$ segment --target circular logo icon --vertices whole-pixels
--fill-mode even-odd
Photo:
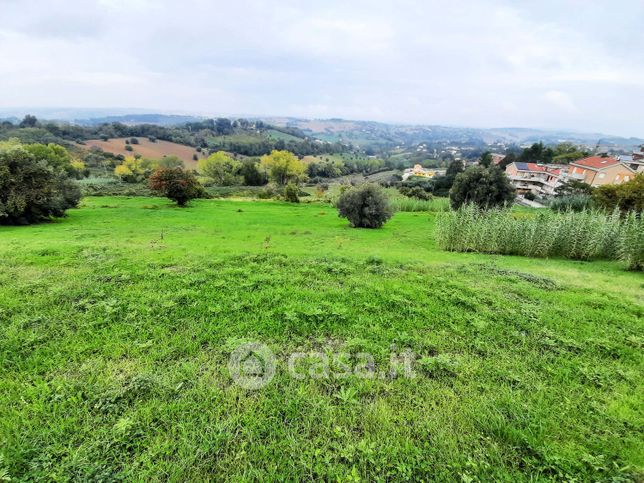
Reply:
[[[245,389],[252,390],[260,389],[270,382],[275,375],[276,363],[275,357],[272,351],[264,344],[254,342],[240,345],[231,353],[228,364],[229,373],[236,384]]]

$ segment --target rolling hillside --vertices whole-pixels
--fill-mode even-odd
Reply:
[[[106,152],[128,156],[139,154],[144,158],[157,159],[167,156],[176,156],[183,160],[186,166],[191,168],[196,166],[196,161],[192,158],[195,154],[201,159],[204,157],[202,153],[197,153],[193,147],[183,145],[166,141],[159,140],[152,142],[145,138],[138,137],[139,144],[131,144],[133,151],[127,151],[125,148],[126,145],[125,140],[131,138],[115,138],[107,141],[97,140],[89,140],[85,143],[88,148],[97,147]]]

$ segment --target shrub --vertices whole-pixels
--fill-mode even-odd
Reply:
[[[409,198],[414,198],[420,200],[432,200],[432,194],[424,189],[420,186],[415,186],[411,187],[405,186],[399,187],[399,192],[405,196]]]
[[[453,208],[457,209],[465,204],[472,203],[484,208],[489,208],[503,206],[509,204],[515,200],[515,190],[509,179],[504,172],[495,166],[488,168],[480,166],[472,166],[456,176],[454,183],[450,191],[450,201]]]
[[[595,203],[600,207],[611,211],[618,207],[622,212],[633,211],[640,212],[644,211],[644,173],[635,176],[631,181],[617,185],[605,185],[594,189],[592,197]]]
[[[21,146],[15,146],[6,150],[0,149],[0,224],[28,224],[47,220],[51,217],[61,217],[65,215],[66,210],[77,206],[81,196],[80,190],[76,184],[68,178],[67,173],[59,167],[52,166],[46,159],[40,158]]]
[[[155,171],[151,176],[149,180],[149,185],[151,189],[174,201],[180,206],[186,206],[190,200],[206,196],[204,189],[199,183],[192,172],[183,170],[182,168],[162,168]]]
[[[139,143],[139,142],[138,138],[132,137],[130,140],[130,144],[134,145],[138,145]]]
[[[438,212],[449,211],[450,207],[449,200],[446,198],[434,198],[430,200],[421,200],[414,198],[395,198],[390,200],[390,206],[394,212]]]
[[[286,201],[294,203],[300,203],[299,194],[299,189],[297,185],[293,183],[288,183],[284,190],[284,197]]]
[[[549,206],[552,210],[557,212],[572,211],[578,212],[592,208],[593,204],[591,196],[582,194],[577,194],[575,195],[569,195],[557,197],[550,201]]]
[[[203,159],[198,162],[198,169],[199,173],[212,179],[215,184],[219,186],[229,186],[241,184],[242,180],[239,174],[241,167],[241,163],[223,151],[218,151],[207,158]]]
[[[133,151],[133,147],[131,145],[127,144],[125,146],[125,150],[129,152],[132,152]]]
[[[288,151],[273,150],[271,154],[262,156],[260,163],[262,169],[268,173],[272,181],[273,181],[282,187],[291,181],[298,181],[303,177],[305,170],[305,164],[292,153]]]
[[[338,200],[337,205],[339,216],[347,218],[353,227],[378,228],[391,218],[393,212],[389,204],[389,200],[384,190],[380,186],[372,184],[365,184],[352,188],[348,189],[341,194]]]
[[[243,177],[243,181],[246,186],[262,186],[266,184],[268,180],[266,173],[259,169],[259,163],[251,159],[243,161],[240,171],[241,176]]]

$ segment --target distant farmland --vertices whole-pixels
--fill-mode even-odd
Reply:
[[[183,160],[186,166],[190,168],[196,167],[196,162],[193,158],[194,153],[198,155],[201,160],[204,157],[202,153],[197,153],[194,147],[188,146],[166,141],[159,140],[152,142],[146,138],[138,137],[139,144],[130,144],[134,151],[127,151],[125,141],[133,138],[115,138],[107,141],[97,140],[90,140],[86,141],[87,148],[96,147],[101,148],[103,151],[126,156],[132,156],[139,153],[143,158],[158,159],[164,156],[176,156]]]

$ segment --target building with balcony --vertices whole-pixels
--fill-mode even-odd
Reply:
[[[609,184],[620,184],[628,181],[635,176],[635,171],[626,164],[621,163],[618,159],[610,157],[593,156],[571,162],[566,178],[582,181],[594,187]]]
[[[513,162],[506,167],[506,174],[519,194],[524,194],[531,193],[537,196],[551,196],[555,194],[555,189],[562,183],[562,167],[555,165],[545,165],[533,163]]]

